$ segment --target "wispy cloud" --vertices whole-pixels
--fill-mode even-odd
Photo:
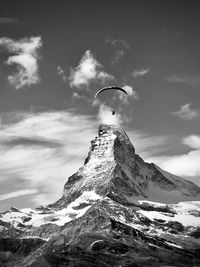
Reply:
[[[125,52],[122,50],[117,50],[114,52],[114,56],[111,62],[111,65],[114,65],[118,63],[120,59],[124,56]]]
[[[23,189],[25,190],[20,190],[4,194],[1,194],[0,197],[0,201],[6,200],[7,199],[19,197],[25,195],[36,194],[39,192],[35,189]]]
[[[6,24],[15,23],[19,21],[15,18],[11,17],[0,17],[0,24]]]
[[[111,61],[111,65],[113,65],[117,64],[120,60],[124,56],[126,51],[129,50],[130,50],[130,46],[128,42],[126,40],[122,39],[118,39],[108,38],[107,40],[106,38],[106,43],[111,45],[112,46],[116,49],[114,53],[113,58]]]
[[[39,83],[38,66],[38,58],[39,60],[38,50],[42,45],[41,37],[36,37],[24,38],[17,41],[10,38],[2,37],[0,40],[0,46],[4,48],[8,53],[15,54],[10,56],[9,56],[6,62],[7,65],[16,65],[18,70],[14,73],[8,76],[8,80],[11,85],[17,89],[19,89],[25,86],[28,86]]]
[[[115,47],[119,47],[129,50],[130,48],[130,46],[128,42],[126,41],[128,40],[122,39],[117,39],[111,38],[107,38],[106,41],[106,43],[110,44]]]
[[[3,193],[1,189],[4,184],[11,183],[10,191],[16,191],[17,184],[22,184],[28,188],[34,189],[38,191],[32,199],[38,205],[54,201],[60,197],[62,193],[63,187],[68,177],[76,171],[83,163],[88,151],[90,140],[96,135],[97,127],[91,116],[76,115],[72,112],[60,111],[54,111],[34,114],[24,114],[24,118],[16,122],[8,124],[1,125],[0,138],[0,193]],[[42,203],[41,200],[46,202]]]
[[[196,87],[200,85],[200,76],[191,75],[183,74],[174,74],[166,78],[167,81],[173,83],[189,85],[189,86]]]
[[[67,76],[66,76],[64,71],[61,66],[58,66],[57,69],[57,73],[58,77],[60,77],[63,82],[66,82],[67,80]]]
[[[200,117],[200,112],[197,110],[191,108],[191,103],[187,103],[187,104],[181,106],[178,111],[174,112],[172,112],[170,113],[182,119],[187,120],[192,120],[196,118]]]
[[[71,87],[82,88],[89,85],[90,82],[95,81],[99,82],[103,84],[107,81],[109,80],[109,81],[114,79],[114,77],[103,70],[103,67],[101,63],[96,60],[90,50],[87,50],[81,59],[79,65],[73,69],[71,69],[71,73],[69,78]]]
[[[142,69],[133,71],[132,74],[134,78],[137,78],[145,75],[151,70],[148,68],[144,69]]]
[[[171,136],[157,135],[152,135],[148,133],[143,132],[136,130],[132,130],[134,131],[128,131],[128,135],[136,149],[136,153],[143,157],[145,161],[146,160],[147,160],[151,157],[158,155],[158,154],[161,155],[167,151],[173,138]]]

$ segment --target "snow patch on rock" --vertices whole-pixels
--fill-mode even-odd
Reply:
[[[90,208],[94,201],[96,201],[102,198],[93,191],[85,191],[81,196],[67,206],[67,207],[57,211],[49,211],[33,209],[22,209],[18,212],[8,212],[3,215],[1,219],[2,221],[7,222],[14,223],[12,224],[16,227],[17,227],[19,222],[27,226],[39,227],[42,225],[51,223],[56,225],[61,226],[70,221],[76,219],[80,217]],[[25,220],[30,217],[30,220]]]
[[[174,213],[168,213],[159,211],[151,210],[141,210],[137,211],[137,212],[150,219],[150,220],[159,219],[167,221],[175,221],[179,222],[184,226],[191,226],[196,227],[200,226],[200,201],[182,202],[181,202],[177,204],[169,204],[167,205],[163,203],[155,203],[157,202],[152,203],[151,201],[138,201],[142,204],[143,203],[149,203],[152,207],[156,208],[161,207],[167,207]]]

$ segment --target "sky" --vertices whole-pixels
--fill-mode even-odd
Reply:
[[[55,201],[62,195],[63,187],[68,178],[82,166],[89,150],[90,142],[96,136],[99,123],[120,123],[129,136],[138,153],[148,162],[153,162],[168,171],[194,182],[200,186],[200,36],[199,28],[200,22],[199,10],[200,6],[199,1],[135,0],[118,1],[64,0],[55,1],[21,0],[14,1],[2,0],[0,12],[0,211],[7,210],[11,205],[20,208],[42,205]],[[122,87],[129,93],[127,97],[117,92],[104,92],[94,101],[95,94],[101,87],[114,85]],[[116,116],[110,115],[114,108]]]

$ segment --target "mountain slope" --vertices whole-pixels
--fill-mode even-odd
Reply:
[[[125,132],[117,126],[109,125],[100,125],[98,135],[91,143],[91,148],[83,166],[73,175],[69,177],[64,187],[63,196],[56,202],[46,206],[41,206],[34,209],[19,209],[14,208],[0,215],[0,243],[7,244],[0,248],[0,263],[4,261],[4,266],[93,266],[200,266],[200,200],[200,188],[189,181],[166,172],[154,164],[145,163],[140,156],[136,154],[133,146]],[[30,244],[35,237],[35,247],[30,252]],[[20,256],[15,252],[20,243]],[[11,247],[10,237],[14,243]]]
[[[131,203],[141,199],[146,199],[159,202],[172,203],[176,203],[180,201],[200,200],[200,188],[196,185],[182,178],[169,174],[155,165],[146,163],[136,154],[133,146],[125,132],[117,126],[105,125],[100,125],[98,135],[91,143],[90,151],[83,167],[80,168],[77,173],[69,177],[64,187],[64,191],[62,199],[56,204],[65,205],[72,201],[84,191],[94,190],[98,194],[102,196],[108,195],[113,198],[117,198],[121,202],[125,203],[127,202]]]

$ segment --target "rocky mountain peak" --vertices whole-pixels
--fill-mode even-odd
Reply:
[[[84,164],[76,173],[69,177],[65,185],[62,198],[55,203],[45,206],[41,206],[34,209],[22,209],[12,208],[7,212],[0,214],[0,266],[32,267],[37,266],[146,266],[180,266],[185,267],[200,266],[199,248],[200,228],[200,202],[194,200],[200,200],[200,188],[191,182],[166,172],[152,163],[146,163],[140,156],[135,153],[135,149],[124,130],[115,125],[100,125],[97,137],[91,141],[91,146]],[[4,265],[6,261],[14,264]]]
[[[118,126],[114,125],[100,125],[98,131],[98,135],[95,139],[91,141],[91,147],[83,167],[80,168],[77,173],[76,173],[69,178],[65,185],[63,195],[66,203],[73,201],[77,197],[84,191],[95,190],[99,195],[103,196],[107,195],[120,198],[124,198],[123,194],[131,196],[134,194],[138,195],[143,193],[138,185],[134,176],[137,167],[136,165],[135,150],[125,131]]]
[[[91,146],[87,157],[84,164],[76,173],[69,177],[64,187],[63,197],[56,203],[63,206],[64,206],[72,202],[85,191],[94,191],[101,196],[107,196],[121,203],[132,203],[141,199],[147,199],[152,201],[156,201],[168,203],[176,203],[180,201],[192,200],[196,197],[200,198],[200,188],[192,183],[184,179],[165,172],[154,164],[146,163],[139,155],[135,154],[135,149],[124,130],[120,126],[103,124],[99,126],[98,135],[95,139],[91,141]]]
[[[135,150],[124,130],[119,127],[121,126],[111,125],[100,125],[98,131],[98,135],[95,139],[91,141],[91,146],[88,157],[86,158],[85,163],[86,164],[90,161],[91,161],[97,160],[106,162],[107,160],[112,161],[116,160],[117,162],[118,163],[123,162],[128,158],[131,156],[131,160],[133,160],[135,154]]]

